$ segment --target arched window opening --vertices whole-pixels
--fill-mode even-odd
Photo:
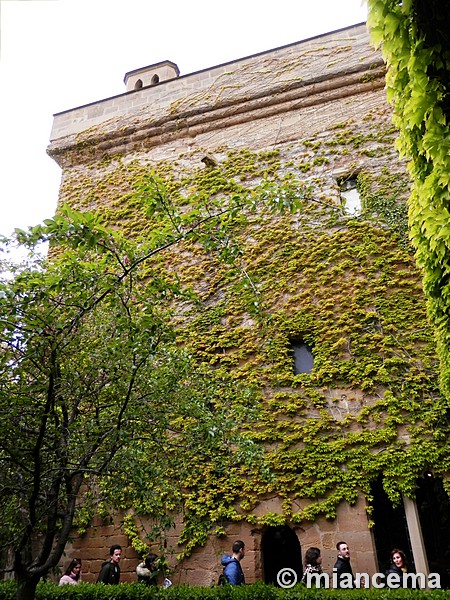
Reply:
[[[143,83],[141,79],[138,79],[135,84],[134,86],[134,90],[138,90],[142,88],[143,87]]]
[[[159,83],[160,80],[158,75],[156,73],[151,79],[151,85],[155,85]]]
[[[314,359],[312,351],[312,348],[301,340],[292,340],[291,343],[291,353],[293,360],[293,369],[295,374],[305,373],[309,373],[312,371],[314,364]]]

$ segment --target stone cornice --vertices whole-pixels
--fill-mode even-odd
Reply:
[[[281,113],[321,104],[342,98],[362,94],[368,91],[384,87],[385,70],[382,61],[379,61],[330,78],[320,77],[308,82],[296,81],[289,85],[279,86],[262,94],[226,101],[218,106],[203,106],[156,118],[146,114],[117,117],[85,132],[56,140],[49,146],[48,153],[63,167],[68,167],[100,158],[106,154],[117,154],[143,150],[187,136],[192,138],[199,133],[225,128],[229,126],[270,117]]]
[[[192,140],[197,135],[211,132],[316,106],[383,87],[385,71],[381,55],[370,47],[365,25],[358,25],[309,40],[191,74],[134,92],[130,92],[55,115],[51,144],[47,151],[63,168],[94,161],[108,155],[127,154],[145,151],[150,148],[184,138]]]

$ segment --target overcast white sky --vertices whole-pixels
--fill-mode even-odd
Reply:
[[[55,214],[61,171],[46,154],[54,113],[125,92],[123,77],[126,72],[164,60],[171,60],[177,64],[182,75],[365,21],[367,12],[364,0],[231,0],[223,2],[205,0],[0,0],[0,234],[9,235],[15,227],[25,228]]]

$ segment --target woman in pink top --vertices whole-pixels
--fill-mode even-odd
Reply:
[[[59,582],[59,587],[66,584],[70,584],[74,585],[80,583],[81,569],[81,560],[76,558],[71,561],[65,573],[61,578]]]

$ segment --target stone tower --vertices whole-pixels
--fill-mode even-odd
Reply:
[[[305,194],[305,211],[299,218],[269,218],[264,214],[247,236],[248,268],[262,293],[269,320],[263,337],[256,314],[243,304],[224,305],[210,293],[215,277],[205,266],[206,277],[189,276],[179,255],[171,265],[203,295],[208,325],[185,336],[195,351],[260,382],[261,392],[267,402],[266,421],[260,425],[279,483],[243,498],[236,494],[240,518],[219,520],[227,538],[211,533],[206,544],[180,563],[172,556],[173,582],[209,585],[218,579],[220,553],[229,549],[234,538],[246,541],[247,554],[243,565],[247,581],[273,581],[289,555],[298,563],[309,545],[322,548],[324,570],[331,572],[338,540],[345,539],[351,547],[353,571],[373,573],[379,569],[387,550],[378,529],[370,529],[366,498],[371,488],[377,504],[385,500],[379,478],[394,478],[396,456],[415,445],[413,427],[419,416],[408,412],[407,397],[419,394],[425,408],[435,374],[413,385],[412,373],[424,373],[423,356],[431,366],[435,357],[429,334],[418,334],[427,328],[420,282],[405,235],[408,177],[394,149],[395,134],[384,92],[384,67],[381,55],[370,46],[365,24],[360,24],[180,77],[178,67],[170,60],[126,73],[124,94],[55,114],[49,152],[63,169],[60,200],[82,210],[97,210],[132,234],[141,226],[127,205],[133,183],[151,169],[160,172],[181,195],[188,190],[216,190],[252,188],[264,182],[275,183],[288,193],[301,189]],[[96,523],[83,538],[73,539],[74,556],[82,550],[87,580],[94,580],[110,536],[128,544],[115,525]],[[405,499],[407,527],[385,543],[412,540],[417,571],[426,569],[426,555],[415,505]],[[125,578],[133,582],[137,556],[128,548],[123,565]],[[183,523],[180,516],[166,546],[175,548]]]

